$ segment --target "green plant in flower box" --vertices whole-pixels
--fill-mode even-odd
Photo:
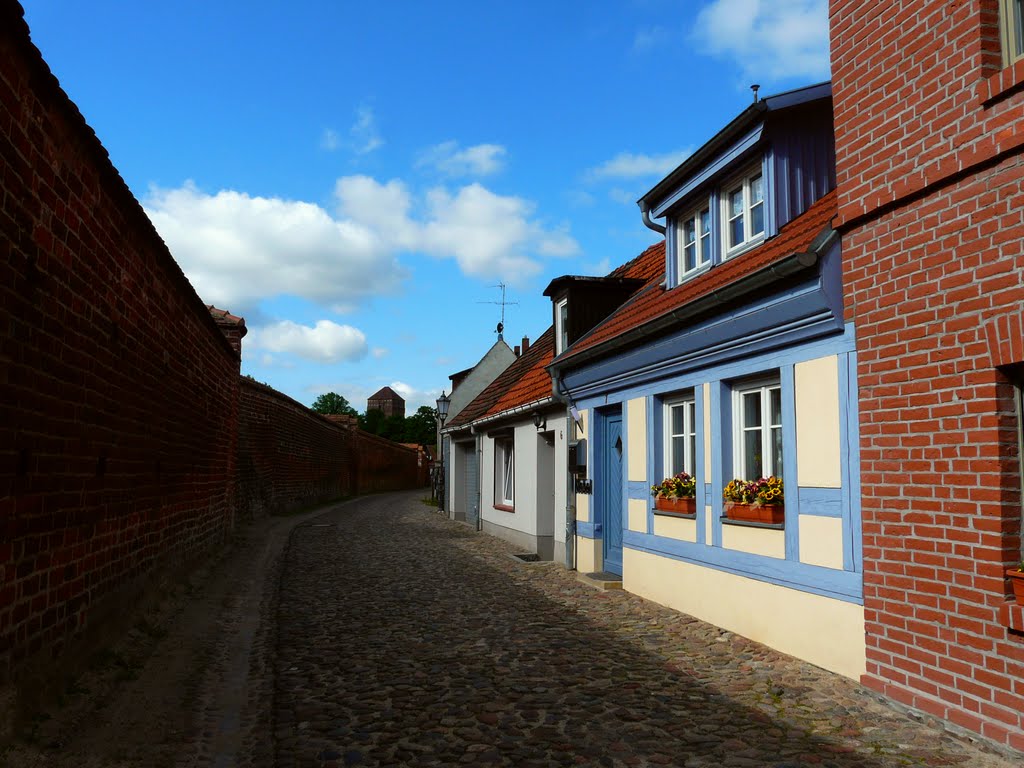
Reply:
[[[665,478],[661,483],[651,487],[651,492],[654,497],[667,498],[696,498],[696,480],[686,472],[682,472],[671,477]]]

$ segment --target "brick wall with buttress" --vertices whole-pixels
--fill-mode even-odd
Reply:
[[[1002,66],[997,0],[880,0],[831,0],[830,11],[840,213],[836,223],[842,234],[846,314],[857,330],[867,667],[864,682],[898,701],[1024,751],[1024,634],[1019,611],[1010,605],[1004,569],[1021,558],[1021,476],[1013,395],[1024,353],[1024,65]]]
[[[239,360],[74,105],[67,97],[33,45],[17,3],[0,2],[0,683],[28,658],[52,659],[89,624],[104,599],[160,566],[188,562],[222,541],[233,525]]]

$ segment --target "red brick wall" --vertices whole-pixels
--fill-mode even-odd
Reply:
[[[56,656],[87,624],[106,596],[159,566],[180,563],[213,547],[232,527],[238,359],[112,165],[100,143],[62,91],[31,43],[17,3],[0,2],[0,681],[10,675],[31,655]]]
[[[858,342],[865,603],[868,667],[865,683],[902,702],[1024,751],[1024,635],[1008,627],[1003,567],[1021,557],[1020,482],[1011,387],[999,366],[1024,360],[1019,318],[1024,307],[1024,163],[1019,152],[1024,143],[1023,92],[1006,86],[1024,75],[1000,69],[993,2],[832,0],[831,11],[838,182],[848,321],[855,322]]]
[[[417,451],[366,433],[353,426],[342,425],[316,413],[268,386],[243,378],[240,390],[238,458],[238,494],[240,510],[247,515],[293,511],[347,496],[376,491],[409,489],[420,486]]]

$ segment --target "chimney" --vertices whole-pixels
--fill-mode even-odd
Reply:
[[[530,342],[528,337],[524,336],[522,339],[522,346],[521,344],[522,353],[525,354],[528,350],[530,346]]]
[[[516,358],[520,357],[520,347],[521,346],[517,345],[513,347],[513,351]]]

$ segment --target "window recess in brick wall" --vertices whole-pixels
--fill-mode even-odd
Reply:
[[[982,23],[980,32],[982,55],[982,70],[983,78],[978,85],[980,101],[988,107],[1024,87],[1024,0],[982,0]]]
[[[1011,66],[1019,61],[1024,60],[1024,0],[999,0],[1000,40],[1004,66]]]

